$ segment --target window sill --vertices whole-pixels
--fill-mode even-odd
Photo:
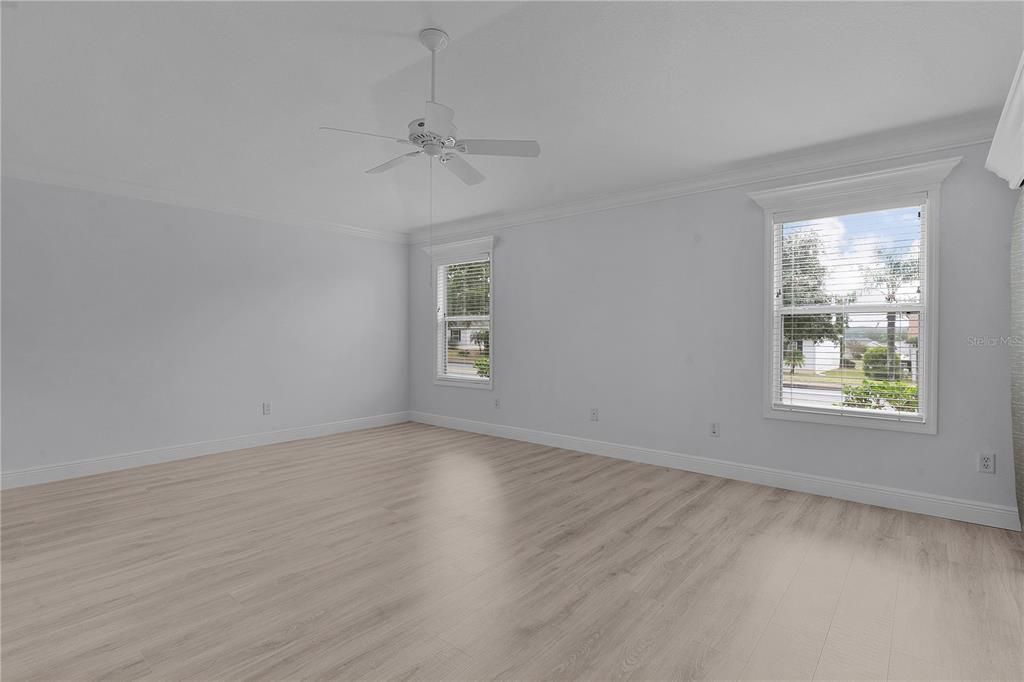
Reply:
[[[434,384],[440,386],[492,390],[493,386],[492,380],[485,381],[481,381],[470,379],[461,379],[442,377],[435,377]]]
[[[771,406],[765,408],[764,418],[861,428],[933,435],[937,433],[935,420],[905,420],[881,416],[849,414],[839,414],[835,412],[796,407],[792,408]]]

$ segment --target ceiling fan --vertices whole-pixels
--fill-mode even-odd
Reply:
[[[426,102],[424,117],[415,119],[409,123],[408,139],[374,133],[324,126],[319,130],[362,135],[392,140],[398,143],[414,146],[416,150],[397,157],[366,171],[370,174],[381,173],[417,157],[424,156],[437,159],[446,168],[468,185],[474,185],[483,181],[485,177],[460,155],[483,155],[521,157],[537,157],[540,153],[539,142],[527,140],[458,139],[454,119],[454,110],[435,101],[436,53],[447,46],[449,38],[445,32],[436,28],[426,28],[419,33],[419,40],[431,53],[430,101]]]

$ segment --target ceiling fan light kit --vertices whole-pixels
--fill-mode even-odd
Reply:
[[[454,119],[454,110],[436,101],[436,54],[449,44],[449,35],[438,28],[426,28],[419,32],[419,40],[431,53],[430,100],[426,102],[424,116],[411,121],[408,126],[408,140],[375,133],[325,126],[319,130],[376,137],[416,147],[416,151],[404,154],[366,171],[370,174],[382,173],[417,157],[423,156],[438,160],[441,164],[467,185],[479,184],[486,178],[463,158],[462,154],[537,158],[540,153],[539,143],[532,140],[458,139]]]

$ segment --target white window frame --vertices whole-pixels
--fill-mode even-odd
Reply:
[[[431,272],[435,310],[435,350],[433,366],[434,385],[492,390],[495,372],[494,350],[495,346],[494,318],[495,292],[494,285],[493,236],[426,247],[431,259]],[[490,312],[489,316],[490,340],[489,358],[490,362],[490,376],[486,379],[455,377],[441,373],[443,355],[447,349],[447,335],[445,310],[442,301],[441,281],[439,275],[439,268],[454,264],[485,260],[490,261]]]
[[[939,281],[940,184],[963,157],[955,157],[828,180],[748,193],[750,197],[763,208],[765,217],[764,306],[765,320],[763,386],[764,418],[932,434],[937,434],[938,343]],[[919,382],[919,415],[844,409],[841,413],[834,408],[781,405],[776,402],[773,349],[775,326],[775,293],[776,289],[774,261],[777,250],[777,225],[783,222],[844,215],[913,205],[924,205],[923,241],[924,247],[919,345],[925,371]],[[892,303],[891,308],[901,310],[908,306]]]

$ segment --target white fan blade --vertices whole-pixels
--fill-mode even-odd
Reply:
[[[468,154],[525,157],[538,157],[540,153],[540,147],[538,142],[531,140],[502,140],[480,139],[457,140],[456,147],[462,152]]]
[[[384,135],[360,131],[346,129],[342,129],[333,127],[322,126],[317,130],[322,131],[338,132],[386,139],[405,144],[413,144],[407,139],[395,138],[391,136]]]
[[[443,161],[443,165],[467,185],[476,185],[483,181],[485,177],[471,165],[459,156],[452,154],[445,157]]]
[[[392,159],[378,166],[365,171],[365,173],[372,174],[383,172],[403,163],[409,159],[420,155],[423,151],[415,151]]]
[[[453,129],[454,111],[450,108],[444,105],[433,102],[426,102],[425,126],[428,131],[436,134],[442,137],[448,137],[453,135]]]

